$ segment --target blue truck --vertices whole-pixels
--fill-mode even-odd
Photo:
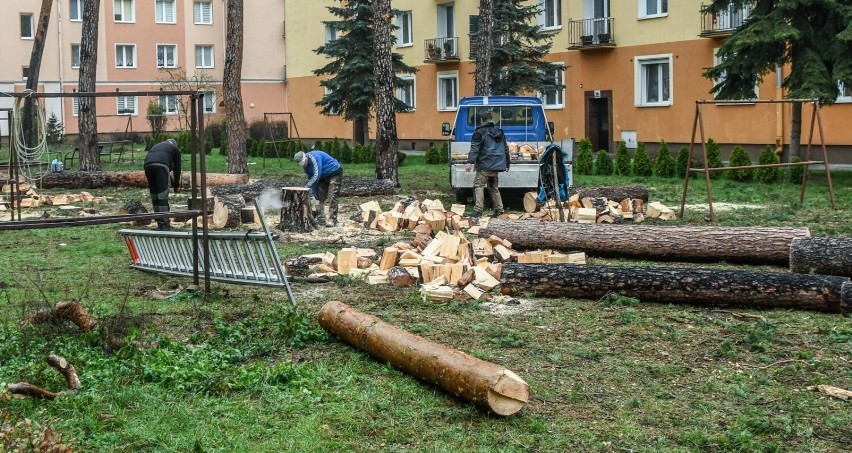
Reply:
[[[494,123],[503,130],[509,143],[511,163],[510,170],[499,175],[499,185],[501,189],[534,190],[539,186],[539,158],[549,144],[558,144],[564,152],[564,160],[568,169],[569,181],[573,181],[572,174],[573,139],[555,140],[552,132],[555,126],[547,121],[542,102],[539,98],[526,96],[475,96],[460,99],[454,124],[442,123],[442,135],[451,137],[449,141],[450,183],[455,192],[459,202],[467,202],[472,194],[474,172],[465,172],[465,166],[470,148],[471,138],[476,127],[478,115],[484,111],[491,112]]]

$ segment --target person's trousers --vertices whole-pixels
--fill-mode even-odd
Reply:
[[[170,170],[167,165],[154,163],[145,165],[144,169],[148,184],[154,212],[168,212],[170,208],[168,201],[170,180],[169,175]],[[159,229],[167,229],[171,226],[168,218],[165,218],[156,220]]]
[[[475,175],[473,187],[474,187],[474,202],[475,200],[474,212],[480,215],[484,212],[484,195],[485,189],[487,186],[496,215],[504,212],[501,195],[498,186],[498,176],[499,172],[495,170],[478,170]]]
[[[338,201],[341,188],[342,172],[342,168],[326,178],[320,180],[318,184],[317,195],[320,206],[318,221],[324,218],[324,207],[327,199],[329,203],[329,222],[336,225],[338,216]]]

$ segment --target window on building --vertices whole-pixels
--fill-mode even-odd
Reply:
[[[668,14],[668,0],[639,0],[639,18],[647,18],[664,16]]]
[[[177,45],[171,44],[157,44],[157,68],[173,68],[177,67]]]
[[[448,72],[438,73],[438,111],[456,110],[458,105],[458,72],[456,71]]]
[[[672,104],[672,54],[640,57],[634,57],[635,93],[635,101],[637,106],[667,106]]]
[[[159,97],[159,104],[163,109],[163,113],[167,115],[174,115],[178,114],[179,109],[178,98],[176,95],[164,95]]]
[[[20,35],[22,39],[34,39],[34,34],[33,13],[20,13]]]
[[[333,26],[329,24],[325,24],[324,28],[325,38],[325,43],[328,43],[337,39],[337,31]]]
[[[539,16],[539,25],[544,29],[551,29],[560,28],[562,24],[561,21],[561,0],[538,0]]]
[[[79,98],[75,97],[71,97],[72,112],[72,116],[79,116],[79,111],[80,105]]]
[[[135,45],[131,44],[118,44],[115,46],[116,52],[116,67],[121,68],[132,68],[136,67],[135,50]]]
[[[81,51],[80,44],[71,44],[71,66],[76,69],[80,67],[80,55]]]
[[[116,96],[117,114],[120,115],[136,115],[137,113],[136,96]]]
[[[541,98],[545,108],[564,108],[564,75],[565,69],[563,67],[545,73],[545,76],[551,79],[556,85],[560,86],[560,88],[544,91],[538,96]]]
[[[114,22],[134,22],[134,0],[114,0]]]
[[[155,21],[158,23],[165,23],[172,24],[176,23],[175,0],[155,0]]]
[[[205,91],[204,94],[204,113],[210,114],[216,112],[216,95],[215,91]]]
[[[759,99],[759,83],[756,83],[754,87],[753,94],[746,99]],[[714,65],[719,65],[723,60],[718,54],[718,48],[714,48]],[[725,80],[727,74],[723,73],[721,76],[714,80],[714,85],[717,85]]]
[[[214,68],[213,50],[213,45],[199,45],[195,47],[195,64],[196,68]]]
[[[405,103],[409,110],[414,111],[416,106],[415,101],[415,76],[412,74],[399,75],[399,78],[408,83],[407,86],[396,88],[396,98]]]
[[[412,11],[402,11],[397,14],[397,46],[401,47],[413,45],[412,18]]]
[[[23,66],[22,69],[22,78],[25,82],[28,78],[29,72],[29,67],[27,66]]]
[[[838,86],[839,94],[835,102],[848,103],[852,103],[852,83],[845,83],[842,81],[838,81]]]
[[[203,24],[208,25],[213,23],[212,6],[212,1],[194,1],[194,24]]]
[[[72,21],[82,21],[83,11],[83,0],[69,0],[69,6],[70,10],[69,15],[69,19]]]

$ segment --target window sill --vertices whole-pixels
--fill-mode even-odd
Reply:
[[[838,97],[835,102],[837,104],[848,104],[852,103],[852,97]]]
[[[24,40],[34,40],[34,37],[22,37],[19,39]]]
[[[194,68],[199,69],[212,69],[215,67],[213,66],[197,66]]]
[[[547,34],[553,34],[557,33],[562,30],[562,25],[555,25],[557,26],[552,26],[548,27],[542,26],[540,30],[542,33]]]
[[[668,107],[672,106],[672,102],[666,102],[662,103],[655,103],[637,104],[636,107],[641,108],[645,108],[664,107]]]
[[[642,16],[637,17],[637,20],[649,20],[654,19],[663,18],[668,16],[668,13],[661,13],[663,14],[658,14]]]
[[[114,23],[119,24],[134,24],[135,22],[135,20],[131,20],[133,21],[114,21]]]
[[[194,25],[213,25],[212,21],[211,23],[195,22],[194,21]]]
[[[563,109],[565,108],[564,104],[556,104],[550,105],[544,104],[542,109],[549,110]]]
[[[413,47],[413,42],[411,43],[399,44],[395,47],[400,48],[408,48]]]
[[[454,107],[440,108],[440,106],[437,110],[440,112],[454,112],[458,110],[458,107]]]
[[[137,67],[135,66],[116,66],[115,69],[137,69]]]

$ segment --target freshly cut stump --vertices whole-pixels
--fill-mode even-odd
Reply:
[[[388,362],[414,376],[438,386],[452,394],[486,408],[498,415],[505,416],[512,415],[524,407],[529,399],[529,385],[513,372],[501,366],[478,359],[462,352],[430,341],[384,322],[373,316],[362,313],[341,302],[332,301],[325,304],[318,314],[318,321],[323,327],[354,347],[364,350],[376,358]]]
[[[302,187],[285,187],[281,188],[282,194],[282,207],[280,217],[280,222],[278,229],[282,231],[295,232],[310,232],[314,230],[313,224],[314,219],[310,203],[310,189]]]

